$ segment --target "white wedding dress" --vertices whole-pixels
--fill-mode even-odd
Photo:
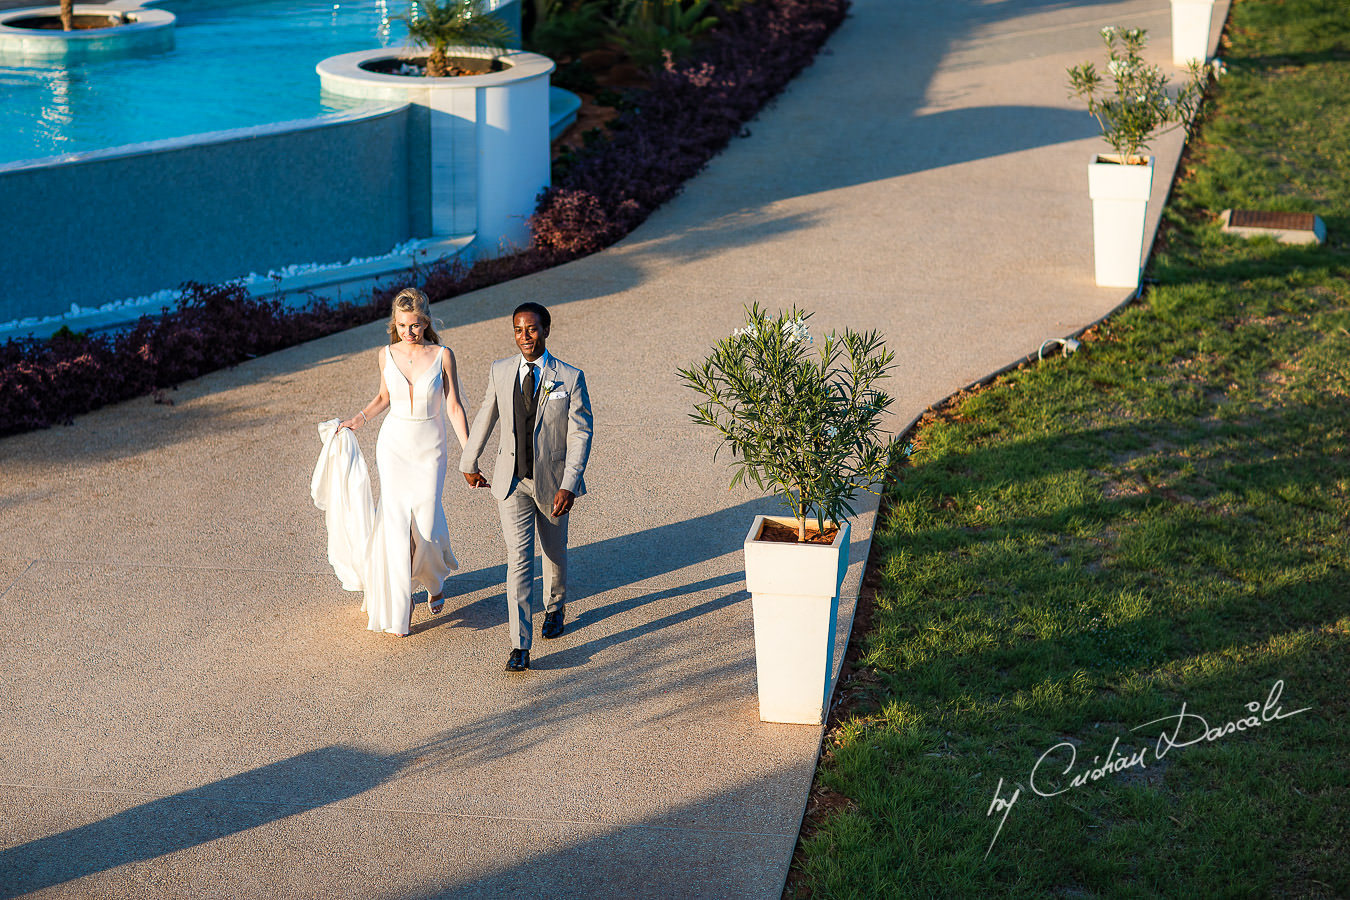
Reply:
[[[386,348],[383,373],[391,404],[376,441],[376,465],[380,488],[380,497],[368,548],[364,575],[365,595],[362,608],[368,614],[368,630],[407,634],[414,582],[426,588],[431,596],[441,592],[444,579],[459,566],[451,548],[447,520],[442,504],[448,454],[442,347],[436,354],[435,361],[409,383]]]

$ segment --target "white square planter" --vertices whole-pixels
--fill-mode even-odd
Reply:
[[[752,597],[760,719],[769,722],[822,725],[828,712],[840,587],[848,566],[850,525],[844,522],[831,545],[786,543],[757,540],[766,520],[796,528],[795,518],[756,516],[744,543],[746,583]]]
[[[1089,166],[1089,190],[1093,206],[1095,280],[1099,286],[1136,288],[1140,282],[1147,208],[1151,192],[1154,164],[1154,157],[1148,157],[1146,165],[1121,164],[1114,157],[1096,156]]]
[[[1215,0],[1171,0],[1172,12],[1172,54],[1174,65],[1184,66],[1193,58],[1203,62],[1209,58],[1210,35]]]

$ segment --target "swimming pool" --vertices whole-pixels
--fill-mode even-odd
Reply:
[[[311,117],[356,106],[353,101],[321,96],[315,65],[326,57],[357,50],[406,45],[406,31],[391,17],[407,11],[407,0],[230,0],[172,0],[155,6],[176,14],[175,47],[169,52],[147,56],[90,61],[74,65],[30,63],[19,66],[0,62],[0,163],[95,150],[129,144]]]
[[[478,76],[407,95],[369,100],[323,94],[316,64],[369,53],[394,55],[407,44],[406,32],[391,19],[408,0],[244,0],[170,0],[161,7],[178,19],[173,51],[63,64],[6,61],[0,69],[0,262],[0,340],[29,328],[111,326],[149,304],[156,307],[184,281],[216,282],[273,272],[259,282],[276,291],[363,290],[373,277],[400,277],[415,263],[460,253],[495,254],[529,240],[524,223],[549,180],[549,143],[576,115],[579,98],[549,85],[550,59],[516,51],[500,76]],[[488,0],[513,28],[519,28],[519,0]],[[467,95],[443,107],[440,91]]]

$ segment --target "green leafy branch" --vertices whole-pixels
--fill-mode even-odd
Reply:
[[[697,423],[714,429],[733,456],[732,488],[749,479],[761,489],[779,494],[798,521],[798,540],[806,540],[806,519],[815,518],[819,530],[854,515],[853,499],[860,490],[870,491],[888,478],[894,442],[881,436],[880,422],[893,399],[873,385],[889,373],[894,357],[877,331],[826,334],[815,357],[807,321],[811,315],[795,309],[772,316],[756,304],[747,309],[747,326],[718,342],[703,363],[679,371],[680,378],[704,397],[689,416]]]
[[[1198,60],[1190,60],[1187,79],[1174,98],[1169,92],[1167,79],[1158,65],[1144,63],[1141,53],[1148,40],[1146,30],[1107,26],[1100,31],[1108,52],[1107,73],[1111,80],[1110,88],[1093,63],[1086,62],[1068,69],[1072,97],[1083,100],[1102,129],[1102,136],[1124,163],[1141,162],[1140,153],[1154,137],[1178,127],[1189,128],[1203,98],[1211,67]]]

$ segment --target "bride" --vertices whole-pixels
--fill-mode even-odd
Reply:
[[[385,409],[391,410],[379,430],[376,447],[376,462],[381,494],[367,552],[363,609],[369,614],[368,629],[406,636],[411,626],[413,582],[420,583],[430,593],[430,612],[438,615],[444,603],[443,580],[459,566],[451,549],[447,521],[442,502],[448,455],[447,418],[462,447],[467,441],[467,426],[453,352],[441,345],[431,322],[428,298],[420,291],[409,287],[395,297],[388,326],[389,344],[378,350],[379,392],[364,408],[338,426],[358,430]]]

